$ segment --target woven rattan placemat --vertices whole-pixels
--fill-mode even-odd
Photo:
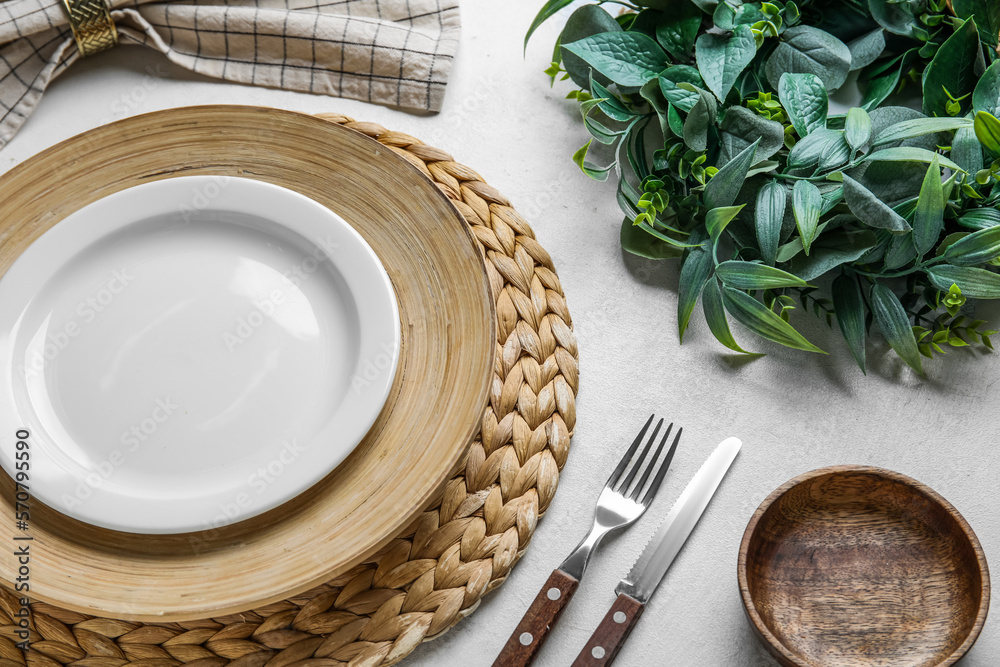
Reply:
[[[502,194],[448,154],[407,135],[336,114],[321,114],[322,118],[371,136],[415,165],[454,202],[482,246],[497,316],[496,360],[489,402],[483,415],[481,432],[470,448],[463,468],[448,482],[441,497],[393,541],[361,565],[319,587],[289,599],[238,614],[188,622],[146,624],[89,616],[41,602],[31,603],[30,650],[17,648],[19,594],[0,586],[0,667],[73,665],[77,667],[170,667],[183,664],[211,667],[232,664],[241,667],[371,667],[398,663],[422,642],[438,636],[477,608],[481,597],[501,584],[526,548],[538,521],[553,498],[575,424],[575,398],[578,387],[578,355],[569,312],[550,256],[536,240],[531,228]]]

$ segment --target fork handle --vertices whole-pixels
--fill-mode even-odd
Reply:
[[[555,569],[551,574],[522,618],[493,664],[493,667],[524,667],[531,664],[564,609],[577,588],[580,581],[561,569]]]
[[[626,594],[619,594],[612,606],[581,652],[573,663],[571,667],[604,667],[611,664],[644,610],[644,604]]]

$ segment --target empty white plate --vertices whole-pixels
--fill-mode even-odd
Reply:
[[[333,470],[360,442],[382,409],[395,375],[400,347],[399,313],[391,282],[373,250],[348,223],[314,200],[278,186],[243,178],[192,176],[166,179],[124,190],[80,209],[36,239],[0,280],[0,464],[15,479],[19,470],[29,472],[31,495],[61,512],[98,526],[136,533],[178,533],[214,528],[255,516],[301,493]],[[19,461],[15,438],[28,442],[29,468]]]

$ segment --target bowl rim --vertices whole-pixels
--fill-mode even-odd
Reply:
[[[974,623],[963,643],[941,662],[933,667],[949,667],[963,657],[977,640],[984,626],[989,608],[991,587],[988,567],[984,552],[977,536],[962,514],[946,499],[928,486],[904,474],[876,466],[849,464],[843,464],[817,468],[792,478],[771,492],[758,507],[749,521],[740,544],[737,571],[741,600],[744,610],[757,637],[780,661],[795,667],[820,667],[819,663],[803,662],[784,645],[769,629],[758,612],[749,590],[747,578],[747,558],[750,542],[764,513],[780,498],[796,486],[813,479],[839,473],[865,473],[877,475],[911,487],[942,507],[955,519],[970,543],[976,556],[982,581],[980,606]]]

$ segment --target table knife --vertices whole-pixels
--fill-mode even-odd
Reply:
[[[702,466],[680,496],[660,528],[642,553],[630,572],[616,587],[617,599],[574,662],[572,667],[599,667],[610,665],[639,618],[644,608],[704,511],[741,447],[741,440],[729,437],[721,443]]]

